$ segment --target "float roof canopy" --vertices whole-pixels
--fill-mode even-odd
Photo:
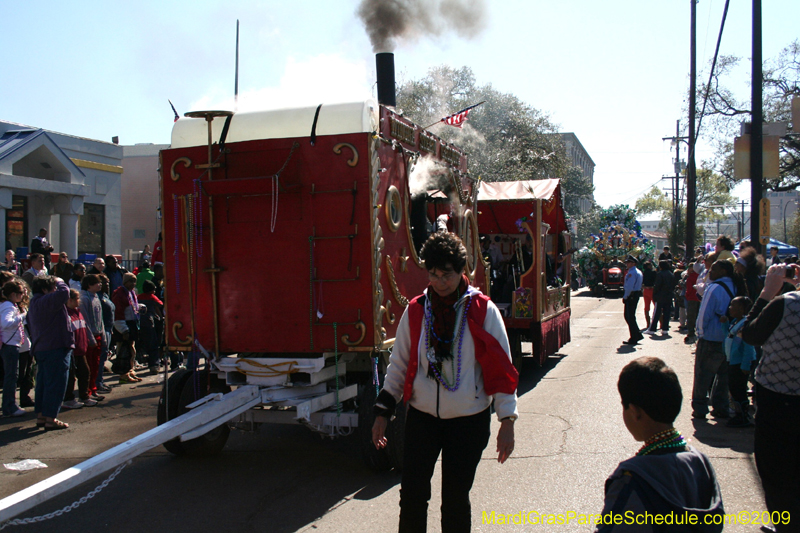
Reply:
[[[226,140],[228,143],[252,140],[305,137],[310,136],[318,106],[305,107],[247,112],[240,112],[233,115]],[[359,102],[321,105],[315,131],[318,136],[369,132],[377,131],[379,105],[372,99]],[[177,148],[206,145],[208,141],[207,123],[204,118],[181,118],[173,125],[171,144],[171,148]],[[214,142],[218,142],[225,122],[225,117],[218,117],[213,120],[212,138]]]
[[[483,202],[488,201],[526,201],[538,199],[549,200],[555,193],[559,185],[559,179],[544,179],[540,180],[515,181],[503,182],[481,182],[479,190],[479,201]]]
[[[559,233],[567,229],[564,211],[561,205],[560,188],[560,180],[556,179],[505,182],[481,182],[478,195],[478,223],[481,233],[495,234],[500,233],[510,234],[519,232],[515,222],[524,217],[530,217],[535,207],[535,201],[541,200],[542,221],[550,225],[549,233]]]

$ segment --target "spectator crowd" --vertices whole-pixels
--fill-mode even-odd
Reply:
[[[36,426],[45,430],[68,429],[68,424],[57,418],[63,410],[97,406],[113,390],[105,380],[108,361],[112,373],[118,375],[120,384],[141,382],[137,372],[146,368],[156,374],[163,363],[163,268],[160,263],[151,268],[149,252],[133,274],[120,266],[115,256],[97,257],[88,269],[82,262],[71,263],[66,253],[60,252],[57,263],[50,265],[48,260],[52,247],[47,243],[45,230],[41,230],[31,247],[38,249],[28,256],[29,268],[23,269],[12,250],[6,251],[4,263],[0,263],[0,345],[3,416],[25,417],[31,407],[36,415]],[[179,362],[173,358],[171,366],[176,369]]]
[[[766,261],[748,241],[741,242],[737,251],[731,238],[720,235],[712,252],[698,247],[688,264],[675,260],[666,247],[659,258],[657,267],[647,260],[639,272],[637,258],[628,257],[623,300],[630,337],[624,344],[637,345],[649,335],[670,335],[671,322],[678,321],[677,332],[685,334],[684,343],[695,346],[694,374],[691,397],[692,417],[699,421],[709,416],[726,421],[727,427],[742,428],[755,426],[754,455],[764,491],[767,508],[771,511],[788,511],[793,516],[800,516],[800,369],[800,269],[797,256],[779,257],[779,249],[772,247]],[[644,297],[646,327],[639,331],[635,314],[639,295]],[[777,523],[777,531],[788,530]]]

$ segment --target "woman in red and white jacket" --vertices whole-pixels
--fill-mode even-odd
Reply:
[[[372,441],[379,450],[387,445],[385,430],[398,402],[403,399],[408,407],[406,418],[401,493],[400,531],[425,531],[427,526],[427,508],[431,493],[431,478],[438,456],[442,453],[442,530],[467,531],[472,521],[469,494],[482,453],[490,439],[490,407],[493,401],[500,424],[497,440],[498,461],[504,463],[514,449],[514,423],[518,415],[516,393],[518,374],[511,361],[509,344],[501,314],[489,298],[470,285],[463,271],[466,264],[466,250],[458,236],[440,231],[426,241],[420,253],[429,275],[430,284],[425,293],[409,302],[399,324],[384,385],[376,401]]]

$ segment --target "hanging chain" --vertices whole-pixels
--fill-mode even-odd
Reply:
[[[376,355],[373,359],[373,383],[375,387],[376,397],[380,392],[379,376],[378,367],[378,359],[379,355]]]
[[[0,530],[13,525],[24,525],[41,522],[57,517],[76,509],[81,505],[85,503],[99,493],[110,484],[125,467],[129,465],[133,461],[129,460],[117,468],[110,476],[93,490],[72,504],[48,514],[27,518],[9,520],[0,526]]]

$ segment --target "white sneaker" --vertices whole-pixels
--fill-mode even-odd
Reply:
[[[84,407],[84,403],[78,401],[73,399],[74,400],[67,401],[62,403],[62,409],[80,409],[80,408]]]
[[[657,332],[655,331],[650,329],[646,329],[641,332],[644,334],[653,335]]]
[[[8,415],[6,416],[11,417],[19,417],[23,416],[27,414],[26,411],[18,407],[15,411]]]
[[[82,399],[82,404],[87,407],[90,407],[95,406],[99,403],[97,401],[90,398],[87,399],[83,400]]]

